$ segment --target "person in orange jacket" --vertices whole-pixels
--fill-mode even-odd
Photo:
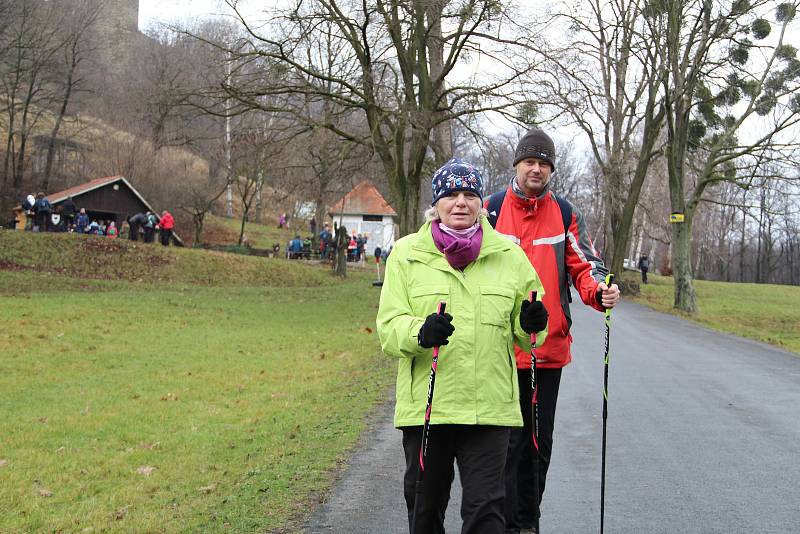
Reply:
[[[570,346],[572,338],[569,332],[571,325],[569,275],[583,303],[599,311],[614,307],[619,301],[619,290],[615,283],[608,287],[603,280],[608,273],[590,239],[582,214],[574,205],[550,192],[550,180],[555,168],[556,155],[553,141],[543,130],[533,129],[524,135],[516,147],[514,160],[515,176],[504,190],[489,197],[484,203],[494,227],[522,247],[542,281],[545,292],[543,302],[549,314],[547,340],[537,351],[537,391],[539,431],[539,499],[536,503],[533,463],[535,453],[531,438],[531,366],[530,347],[515,347],[520,393],[520,401],[525,427],[512,430],[506,467],[506,533],[538,532],[539,510],[552,450],[555,411],[562,370],[571,360]]]

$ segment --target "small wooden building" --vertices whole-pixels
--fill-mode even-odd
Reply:
[[[90,220],[104,221],[114,221],[116,226],[121,230],[122,224],[132,215],[149,211],[155,214],[157,220],[160,220],[160,213],[155,211],[139,192],[123,176],[111,176],[92,180],[65,190],[47,195],[54,213],[58,213],[62,204],[71,198],[78,212],[84,207]],[[177,233],[173,232],[172,239],[176,245],[183,246],[183,242]]]
[[[112,176],[110,177],[99,178],[47,196],[55,212],[59,211],[59,207],[71,197],[78,211],[83,207],[91,220],[101,220],[114,221],[118,228],[130,216],[136,213],[150,211],[158,215],[149,204],[123,176]]]
[[[396,233],[395,222],[397,214],[371,182],[366,180],[357,185],[339,201],[329,208],[329,214],[333,221],[342,223],[347,229],[349,234],[355,233],[366,234],[368,238],[365,250],[368,255],[378,246],[385,250],[394,244]]]

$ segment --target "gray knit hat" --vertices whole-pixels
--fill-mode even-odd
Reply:
[[[532,129],[525,134],[520,140],[516,148],[513,165],[515,166],[520,161],[527,158],[536,158],[545,161],[551,165],[551,170],[555,170],[555,147],[552,139],[541,129]]]

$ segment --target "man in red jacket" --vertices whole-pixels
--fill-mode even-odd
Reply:
[[[539,431],[539,502],[535,502],[533,467],[534,451],[531,438],[531,371],[529,347],[515,347],[521,406],[525,427],[513,429],[506,466],[506,533],[538,532],[539,509],[552,450],[555,411],[562,368],[571,361],[570,346],[569,275],[583,302],[599,311],[616,306],[620,291],[615,283],[608,288],[603,280],[608,272],[597,254],[587,233],[582,213],[570,203],[556,196],[548,189],[555,162],[555,147],[551,138],[539,128],[528,132],[516,146],[514,161],[516,175],[507,188],[487,199],[484,205],[490,212],[490,220],[495,220],[496,230],[512,239],[523,248],[542,281],[545,292],[543,301],[549,314],[547,338],[543,346],[537,349],[537,391]]]

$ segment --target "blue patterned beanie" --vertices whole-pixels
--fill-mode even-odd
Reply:
[[[483,197],[483,182],[481,174],[473,165],[458,158],[453,158],[438,170],[434,174],[432,180],[432,207],[441,198],[457,191],[470,191],[476,194],[482,199]]]

